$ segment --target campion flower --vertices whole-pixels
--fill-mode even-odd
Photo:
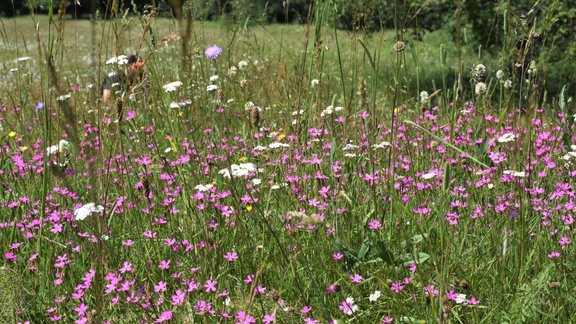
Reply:
[[[83,220],[89,216],[93,213],[98,213],[103,211],[104,207],[100,205],[97,206],[93,203],[88,203],[77,209],[74,213],[75,219],[80,221]]]
[[[173,92],[177,90],[177,88],[178,88],[183,85],[183,83],[179,81],[175,81],[164,85],[163,88],[165,92]]]
[[[352,297],[348,297],[340,304],[338,308],[345,314],[347,315],[351,315],[355,312],[359,310],[359,308],[358,306],[354,304],[354,300]]]
[[[505,143],[513,141],[516,137],[514,134],[510,133],[506,133],[498,138],[497,141],[500,143]]]
[[[217,46],[218,45],[213,45],[206,48],[205,53],[206,58],[211,59],[216,59],[222,52],[222,48]]]

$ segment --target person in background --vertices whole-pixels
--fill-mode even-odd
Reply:
[[[111,98],[112,92],[116,90],[132,93],[135,89],[143,80],[145,76],[143,68],[144,66],[144,61],[141,61],[137,55],[130,55],[127,59],[127,63],[125,64],[123,69],[112,73],[105,78],[101,88],[101,98],[104,103],[109,103]]]

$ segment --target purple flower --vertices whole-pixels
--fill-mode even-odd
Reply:
[[[217,46],[218,45],[213,45],[206,48],[205,52],[205,56],[209,59],[216,59],[222,52],[222,48]]]

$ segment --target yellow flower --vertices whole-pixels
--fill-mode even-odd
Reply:
[[[248,205],[247,207],[246,205],[246,210],[249,212],[251,212],[253,208],[252,205]]]
[[[27,150],[29,148],[26,146],[22,146],[21,148],[20,146],[20,151],[23,152]]]
[[[247,159],[247,157],[241,157],[240,159],[239,157],[239,162],[245,162]]]
[[[15,137],[16,136],[16,132],[15,131],[11,131],[8,135],[10,137]]]
[[[278,141],[280,141],[286,137],[286,135],[284,134],[280,134],[278,137]]]

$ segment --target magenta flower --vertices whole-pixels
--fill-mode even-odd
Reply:
[[[176,289],[175,295],[172,295],[172,303],[175,305],[179,305],[183,303],[185,299],[186,295],[187,294],[179,289],[177,291]]]
[[[352,283],[360,283],[362,281],[363,277],[361,275],[357,274],[351,274],[350,276],[349,274],[349,279],[350,279]]]
[[[216,288],[217,280],[209,280],[211,279],[207,280],[205,284],[204,283],[205,292],[215,292],[216,290]]]
[[[206,48],[205,53],[206,58],[211,59],[216,59],[222,52],[222,48],[217,46],[218,45],[213,45]]]
[[[237,252],[233,251],[231,252],[227,252],[224,257],[227,261],[232,262],[238,259],[238,255]]]
[[[155,322],[156,323],[161,323],[171,320],[173,315],[171,311],[164,311],[160,316]]]
[[[368,227],[372,230],[377,230],[381,228],[382,226],[382,225],[379,220],[373,220],[368,223]]]
[[[275,314],[273,313],[271,314],[265,314],[263,319],[262,320],[263,323],[265,324],[269,324],[275,322]]]

